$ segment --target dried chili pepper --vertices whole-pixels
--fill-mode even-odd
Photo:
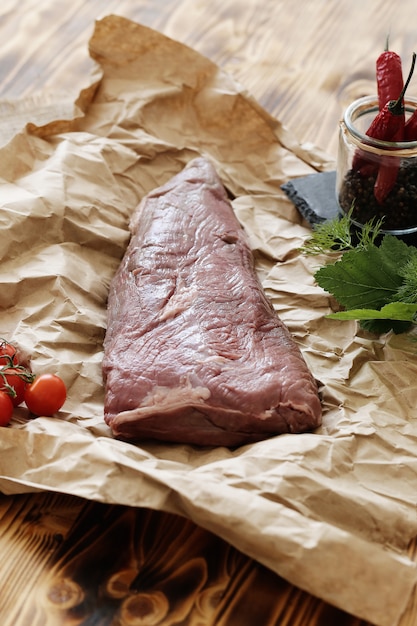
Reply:
[[[385,50],[381,53],[376,62],[376,73],[379,109],[382,110],[387,103],[398,98],[403,88],[403,81],[401,57],[396,53],[389,49],[389,40],[387,36]]]
[[[406,81],[398,97],[394,100],[389,101],[377,115],[372,122],[366,133],[370,137],[386,141],[392,141],[395,137],[404,132],[405,122],[404,95],[413,74],[417,55],[413,52],[411,67]]]
[[[392,141],[394,137],[404,133],[405,121],[405,112],[403,99],[405,91],[411,78],[411,72],[398,98],[390,101],[384,105],[383,109],[379,111],[366,132],[366,135],[372,138],[387,141]],[[412,72],[414,70],[415,58],[413,54]]]
[[[389,49],[389,38],[387,37],[385,49],[378,57],[376,63],[376,77],[378,96],[378,103],[380,112],[384,108],[386,104],[399,98],[404,86],[403,82],[401,57],[396,53]],[[370,160],[364,151],[358,150],[353,160],[352,167],[355,171],[359,172],[362,177],[367,177],[377,175],[378,169],[378,165],[374,160]],[[372,136],[372,126],[371,133],[368,129],[367,135]]]
[[[406,81],[397,99],[386,103],[383,108],[374,119],[366,133],[369,137],[390,142],[404,140],[405,117],[404,100],[404,95],[413,74],[417,55],[413,53],[411,68]],[[381,162],[378,169],[378,173],[374,187],[374,194],[378,203],[382,204],[396,182],[399,166],[399,158],[386,156]]]
[[[377,175],[374,186],[374,197],[379,204],[383,204],[387,196],[393,188],[396,182],[400,165],[400,158],[393,156],[383,156],[380,161]],[[398,131],[398,135],[393,137],[390,141],[401,141],[404,135],[403,128]]]
[[[405,84],[404,85],[401,74],[401,82],[402,86],[399,93],[395,99],[392,98],[384,104],[366,132],[366,135],[372,138],[387,141],[401,141],[404,137],[405,118],[404,101],[404,94],[407,88],[414,70],[415,59],[415,55],[413,54],[412,66]],[[363,150],[358,150],[355,155],[352,164],[352,169],[359,172],[364,177],[375,175],[379,171],[379,167],[375,160],[370,160]],[[390,87],[387,73],[382,73],[389,71],[390,65],[385,58],[386,63],[377,65],[377,76],[379,100],[379,106],[383,98],[388,96],[389,89],[393,90],[397,88],[399,84],[398,79],[393,82],[394,87]]]

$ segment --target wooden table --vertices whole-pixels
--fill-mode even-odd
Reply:
[[[46,0],[3,0],[0,9],[0,99],[14,99],[37,95],[55,98],[77,96],[91,69],[87,45],[97,18],[113,13],[138,21],[196,49],[235,76],[271,114],[280,119],[301,143],[313,143],[335,159],[337,147],[337,124],[344,106],[353,99],[374,91],[374,62],[390,32],[391,47],[407,59],[417,45],[414,0],[395,3],[390,0],[225,0]],[[363,622],[295,588],[216,537],[185,520],[168,514],[86,502],[76,497],[50,493],[30,495],[0,496],[0,614],[2,626],[115,624],[113,617],[129,581],[129,567],[121,567],[121,575],[108,579],[107,573],[121,553],[129,556],[141,550],[144,561],[143,584],[163,590],[170,603],[168,610],[162,598],[149,590],[126,609],[123,624],[202,624],[193,597],[204,579],[211,579],[217,592],[206,598],[205,614],[212,616],[204,625],[366,626]],[[401,622],[401,626],[417,624],[417,595]],[[45,589],[45,576],[53,567],[65,581]],[[77,613],[71,615],[71,606],[78,605],[82,586],[86,597]],[[41,612],[34,598],[44,598]],[[160,623],[156,617],[168,613]],[[417,549],[413,543],[410,555]]]

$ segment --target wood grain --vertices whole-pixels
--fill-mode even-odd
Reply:
[[[363,622],[299,590],[232,547],[216,536],[177,516],[148,510],[86,502],[75,497],[56,494],[37,494],[0,498],[0,548],[2,553],[0,611],[3,626],[69,626],[94,625],[181,624],[185,626],[279,626],[305,626],[309,625],[366,626]]]
[[[114,13],[136,20],[196,49],[232,74],[258,100],[263,107],[287,126],[302,143],[311,142],[335,158],[337,147],[337,125],[344,108],[352,99],[375,91],[374,62],[390,32],[391,46],[406,60],[417,47],[414,0],[313,0],[128,0],[3,0],[0,9],[0,99],[15,99],[33,95],[75,98],[88,83],[94,65],[88,55],[88,43],[96,19]],[[0,497],[0,616],[2,626],[24,626],[177,624],[195,626],[371,626],[324,603],[294,587],[210,533],[181,518],[143,509],[107,506],[60,494],[42,493]],[[399,626],[414,626],[417,622],[417,597],[416,593]],[[410,545],[410,554],[417,562],[417,542]],[[417,95],[417,81],[409,94]]]
[[[296,3],[285,0],[200,0],[104,0],[75,1],[53,0],[11,0],[0,7],[0,32],[2,36],[2,50],[0,58],[0,98],[15,98],[41,91],[76,94],[86,83],[86,77],[93,67],[88,55],[88,42],[94,27],[94,20],[107,14],[116,13],[152,27],[198,50],[232,74],[252,93],[262,106],[286,125],[301,142],[312,142],[334,157],[337,149],[337,125],[344,108],[352,99],[375,91],[374,60],[383,47],[388,33],[392,47],[406,60],[417,47],[413,0],[402,0],[400,11],[397,4],[388,0],[300,0]],[[417,81],[410,89],[410,95],[417,95]]]

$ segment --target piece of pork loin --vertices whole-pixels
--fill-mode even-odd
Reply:
[[[315,381],[290,333],[277,316],[264,293],[254,268],[253,257],[244,231],[237,220],[220,179],[209,160],[197,158],[166,184],[146,196],[131,219],[131,242],[110,287],[108,306],[108,326],[104,343],[105,419],[115,437],[127,440],[159,440],[204,446],[208,445],[237,446],[283,433],[299,433],[317,428],[321,421],[321,406]]]

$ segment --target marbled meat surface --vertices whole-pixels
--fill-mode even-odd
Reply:
[[[284,433],[299,433],[315,429],[321,423],[321,406],[315,381],[298,347],[266,297],[256,274],[252,255],[245,232],[237,220],[224,188],[213,166],[207,159],[197,158],[167,183],[146,196],[131,219],[131,241],[110,288],[108,304],[108,326],[104,343],[105,419],[115,437],[127,440],[158,440],[203,446],[237,446]]]

